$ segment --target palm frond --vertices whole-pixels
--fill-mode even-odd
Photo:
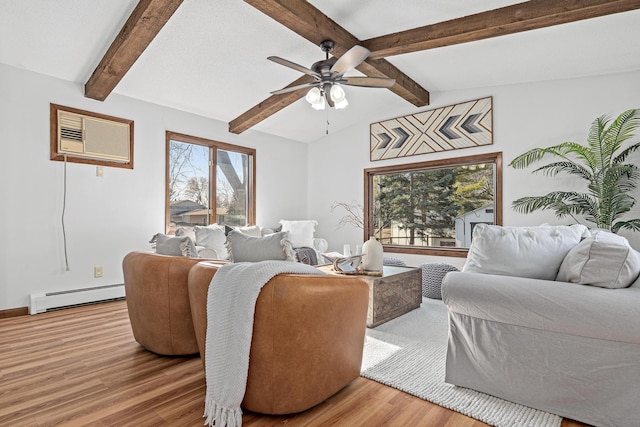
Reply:
[[[565,142],[551,147],[532,149],[514,159],[509,165],[515,168],[524,168],[548,156],[560,158],[555,161],[534,169],[533,173],[542,172],[547,176],[553,177],[560,173],[564,173],[582,178],[587,184],[587,193],[555,191],[542,196],[525,197],[515,200],[512,204],[514,210],[524,213],[530,213],[537,210],[554,210],[557,217],[581,217],[601,228],[618,230],[624,228],[640,231],[640,219],[615,222],[629,212],[636,204],[636,199],[632,195],[640,180],[640,168],[632,163],[625,163],[631,154],[640,150],[640,141],[622,150],[623,143],[632,137],[635,131],[640,125],[640,109],[632,109],[622,113],[612,122],[607,116],[601,116],[592,122],[587,139],[587,146],[571,142]]]
[[[615,217],[619,217],[630,210],[636,203],[636,199],[628,194],[622,194],[620,193],[615,195],[615,196],[611,198],[611,205],[616,209],[613,209]]]
[[[583,215],[588,220],[592,222],[597,222],[599,205],[597,199],[590,194],[574,192],[556,192],[559,197],[563,197],[563,202],[560,206],[560,212],[562,217],[569,215],[574,216],[579,215],[577,216]]]
[[[545,176],[554,176],[561,172],[579,176],[584,179],[591,180],[592,174],[589,170],[578,164],[570,161],[566,161],[562,162],[557,162],[542,166],[532,171],[532,173],[543,172]]]
[[[640,219],[634,219],[630,220],[624,221],[619,221],[614,224],[613,225],[611,229],[614,233],[616,233],[620,230],[622,229],[626,229],[634,231],[640,231]]]
[[[553,156],[572,161],[567,155],[572,154],[584,160],[587,164],[591,164],[593,161],[593,157],[588,148],[574,142],[568,141],[557,145],[545,148],[534,148],[518,156],[511,161],[509,166],[519,169],[525,168],[536,162],[537,162],[548,156]]]
[[[587,139],[587,144],[594,156],[595,166],[597,169],[601,169],[607,163],[604,157],[605,150],[603,146],[603,140],[602,136],[606,127],[609,122],[609,118],[603,115],[603,116],[596,118],[592,123]]]
[[[517,199],[512,203],[512,207],[518,212],[525,213],[530,213],[537,210],[548,210],[546,209],[560,210],[565,215],[576,213],[581,213],[575,209],[590,210],[593,208],[593,203],[588,194],[584,194],[573,192],[555,191],[542,196],[530,196]]]
[[[603,186],[612,192],[616,192],[616,189],[624,193],[628,192],[636,188],[636,182],[640,177],[640,169],[636,166],[632,164],[614,164],[603,174]]]
[[[612,163],[615,164],[623,163],[627,158],[628,156],[640,148],[640,142],[638,142],[626,148],[615,157],[612,159]]]
[[[606,154],[610,160],[615,152],[619,150],[624,142],[633,136],[635,130],[640,124],[640,117],[639,110],[631,109],[620,114],[608,128],[604,130],[602,135],[603,145],[606,151]]]

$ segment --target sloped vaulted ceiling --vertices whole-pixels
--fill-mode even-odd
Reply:
[[[418,108],[429,103],[429,88],[423,86],[390,62],[392,57],[414,52],[466,43],[624,12],[640,8],[640,0],[619,0],[615,1],[593,0],[533,0],[433,23],[424,26],[368,38],[360,39],[308,2],[297,0],[244,0],[265,15],[264,19],[273,19],[303,38],[317,45],[328,37],[336,42],[335,55],[339,56],[355,44],[360,44],[372,51],[371,56],[357,68],[363,75],[395,78],[397,83],[389,90]],[[85,95],[102,101],[107,97],[173,15],[181,6],[183,0],[141,0],[138,4],[85,85]],[[304,96],[307,91],[301,90],[285,94],[269,96],[229,122],[229,131],[239,133],[257,124],[280,111]],[[255,40],[265,51],[265,57],[270,54],[269,47],[277,45],[277,40]],[[304,75],[290,84],[294,85],[306,81],[309,77]],[[279,89],[278,83],[274,82],[271,89]],[[342,7],[357,8],[350,4]],[[402,4],[392,3],[396,8]],[[371,21],[372,26],[380,23]],[[333,4],[332,10],[339,6]]]

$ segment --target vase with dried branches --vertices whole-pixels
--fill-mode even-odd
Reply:
[[[355,200],[350,203],[340,202],[335,201],[332,205],[331,212],[339,208],[343,209],[346,213],[338,223],[337,229],[349,225],[365,230],[364,212],[364,208]],[[378,242],[374,236],[372,236],[362,245],[363,261],[363,268],[368,271],[382,271],[383,261],[383,248],[380,242]]]
[[[336,229],[339,229],[347,225],[350,225],[360,229],[364,230],[364,211],[363,207],[355,200],[349,203],[334,201],[331,207],[331,212],[333,212],[337,209],[343,209],[347,212],[340,220],[337,225]]]

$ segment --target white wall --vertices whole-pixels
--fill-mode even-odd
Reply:
[[[79,85],[0,64],[0,142],[3,148],[2,163],[0,167],[0,234],[3,238],[0,247],[0,310],[27,306],[29,293],[41,291],[48,292],[122,283],[121,261],[128,251],[149,249],[148,241],[153,234],[164,230],[165,207],[165,131],[169,130],[255,148],[257,165],[257,223],[275,226],[280,218],[307,218],[306,198],[298,196],[307,192],[306,165],[308,145],[251,131],[239,135],[229,134],[225,123],[113,94],[104,102],[86,99]],[[50,160],[49,103],[63,105],[134,120],[134,170],[104,167],[104,177],[96,177],[96,166],[69,163],[67,167],[67,199],[65,216],[69,270],[65,270],[61,218],[63,199],[64,163]],[[93,266],[103,266],[104,276],[99,279],[93,277]]]
[[[402,111],[383,111],[369,121],[328,136],[309,148],[309,172],[311,176],[309,190],[309,214],[319,221],[318,234],[328,238],[330,249],[340,251],[344,242],[353,245],[363,242],[363,231],[349,226],[336,230],[337,225],[344,212],[330,212],[330,207],[334,201],[348,202],[355,200],[362,204],[364,199],[364,169],[394,164],[409,163],[499,151],[503,153],[503,225],[537,225],[542,223],[565,224],[571,223],[570,219],[557,220],[552,212],[538,212],[527,215],[515,213],[511,208],[511,201],[523,196],[545,194],[550,191],[572,185],[570,179],[552,178],[531,174],[532,169],[516,170],[507,166],[514,157],[534,147],[544,147],[569,140],[584,143],[591,123],[595,118],[605,114],[615,117],[624,110],[640,107],[640,71],[598,77],[493,87],[481,89],[442,93],[433,93],[430,107],[420,109],[408,107]],[[369,123],[479,98],[493,95],[493,115],[494,145],[374,162],[369,162]],[[464,258],[433,257],[387,253],[404,260],[410,265],[418,265],[427,262],[446,262],[459,266],[464,265]],[[640,249],[640,233],[622,232],[636,249]],[[636,205],[629,218],[640,218],[640,206]],[[629,161],[640,162],[640,152]],[[635,196],[640,202],[640,189]],[[640,140],[639,133],[633,141]]]
[[[364,168],[502,151],[505,164],[529,148],[546,146],[566,140],[584,141],[591,121],[602,114],[616,115],[626,109],[640,107],[640,72],[636,72],[591,78],[495,87],[470,91],[432,93],[432,105],[421,110],[409,106],[401,111],[381,111],[380,115],[308,146],[304,144],[251,131],[238,135],[229,134],[225,123],[112,94],[105,103],[84,98],[81,86],[46,76],[20,70],[0,64],[0,141],[4,148],[0,170],[0,234],[4,238],[0,248],[0,310],[27,306],[30,292],[74,289],[122,282],[121,260],[130,250],[147,249],[149,237],[164,228],[165,130],[257,148],[257,223],[263,225],[275,225],[280,218],[294,219],[313,218],[319,221],[316,235],[327,238],[331,250],[341,250],[344,243],[355,245],[363,241],[363,231],[350,227],[335,230],[343,212],[329,212],[333,201],[363,201]],[[369,162],[369,126],[371,122],[478,98],[493,95],[494,119],[494,142],[492,146],[375,162]],[[62,230],[60,223],[63,195],[63,163],[49,160],[49,103],[54,103],[135,120],[135,166],[133,170],[105,168],[103,178],[97,178],[94,166],[69,164],[66,213],[69,271],[65,271]],[[543,194],[567,182],[529,174],[529,170],[517,171],[505,166],[503,171],[504,185],[504,225],[527,225],[558,222],[552,213],[516,214],[510,208],[510,201],[525,195]],[[462,266],[465,259],[397,254],[386,254],[404,259],[409,265],[438,261]],[[640,248],[640,233],[625,233],[635,248]],[[95,265],[104,266],[104,278],[92,278]],[[631,214],[640,217],[640,205]]]

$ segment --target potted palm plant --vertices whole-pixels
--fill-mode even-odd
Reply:
[[[530,150],[515,158],[509,165],[517,169],[525,168],[548,157],[553,157],[558,160],[533,170],[533,173],[542,172],[548,176],[555,176],[560,173],[564,173],[576,176],[587,183],[587,192],[565,191],[553,191],[545,195],[522,197],[512,203],[513,210],[523,213],[530,213],[537,210],[553,210],[558,218],[569,216],[578,222],[578,217],[582,217],[597,227],[617,232],[622,228],[640,232],[640,219],[621,219],[637,202],[631,193],[636,189],[640,174],[639,168],[634,163],[625,163],[630,155],[640,148],[640,141],[624,147],[624,143],[634,136],[634,132],[640,124],[640,109],[631,109],[622,113],[612,122],[605,115],[593,120],[587,139],[587,146],[572,142],[566,142],[546,148],[537,148]]]

